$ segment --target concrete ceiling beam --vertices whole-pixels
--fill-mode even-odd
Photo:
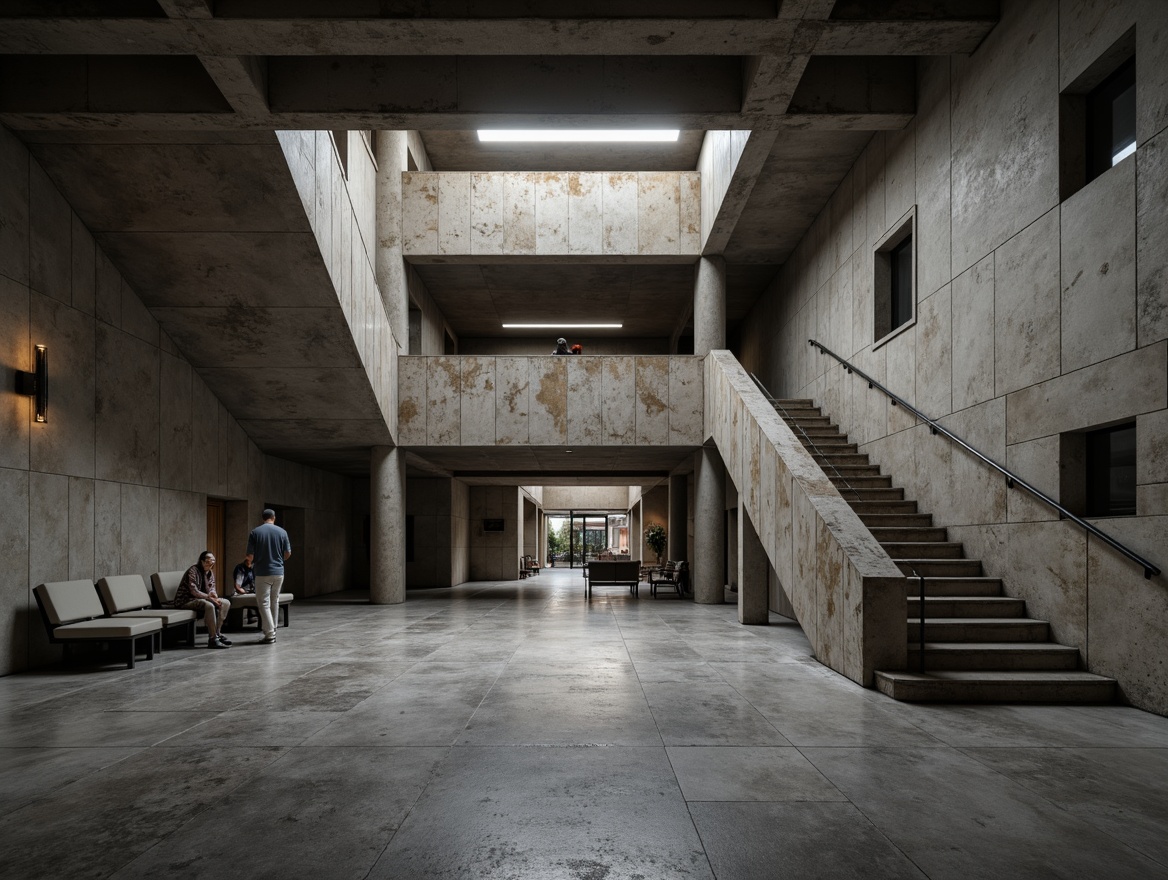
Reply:
[[[713,209],[715,213],[708,235],[703,243],[702,252],[705,256],[723,253],[732,236],[739,217],[744,209],[778,134],[773,131],[752,131],[745,143],[720,201]]]
[[[197,40],[202,52],[215,55],[328,56],[340,55],[427,56],[495,55],[621,55],[661,57],[693,55],[763,55],[784,52],[801,29],[815,35],[817,54],[866,54],[918,52],[937,55],[970,53],[993,27],[997,19],[857,20],[820,19],[818,15],[805,18],[649,19],[316,19],[236,20],[217,18],[98,19],[4,18],[0,33],[0,54],[168,54],[191,51],[191,40]]]
[[[235,113],[259,119],[269,117],[267,58],[255,56],[217,56],[199,55],[199,60]]]
[[[832,58],[815,56],[810,59],[788,107],[788,115],[839,115],[903,114],[910,117],[916,112],[916,60],[911,57],[846,57]]]

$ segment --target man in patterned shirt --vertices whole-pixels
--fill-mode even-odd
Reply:
[[[198,611],[202,610],[209,637],[208,648],[226,648],[233,644],[222,635],[222,628],[230,608],[230,602],[218,596],[213,568],[216,562],[213,552],[206,550],[199,556],[199,561],[188,569],[178,587],[174,602],[174,607]]]

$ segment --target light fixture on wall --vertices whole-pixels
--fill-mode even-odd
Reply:
[[[15,383],[17,393],[35,397],[35,421],[39,423],[47,423],[48,399],[48,359],[46,346],[38,344],[34,347],[35,357],[35,368],[33,372],[15,371]]]

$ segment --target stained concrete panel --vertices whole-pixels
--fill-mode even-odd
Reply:
[[[1011,444],[1035,438],[1107,424],[1168,407],[1168,341],[1154,344],[1013,393],[1006,398],[1007,442]]]
[[[399,361],[399,389],[398,433],[397,442],[401,445],[424,445],[428,442],[426,425],[428,409],[427,396],[427,361],[416,358],[404,358]]]
[[[1060,496],[1060,439],[1057,434],[1008,446],[1005,466],[1031,485],[1057,501],[1061,501]],[[1008,515],[1009,522],[1052,520],[1058,518],[1057,511],[1038,500],[1027,491],[1016,489],[1007,493]]]
[[[916,406],[932,418],[952,411],[952,301],[950,285],[946,285],[917,304],[916,338]]]
[[[160,490],[158,497],[158,564],[160,571],[185,569],[196,562],[206,543],[206,497],[198,493],[164,490]],[[230,576],[240,550],[229,536],[225,552],[225,558],[219,561],[217,574],[221,596],[223,593],[223,579]]]
[[[0,129],[0,275],[19,283],[29,284],[29,180],[30,158],[24,146],[6,129]]]
[[[637,357],[635,361],[636,379],[635,435],[637,445],[667,445],[669,441],[669,369],[670,357]]]
[[[666,173],[647,173],[638,175],[637,217],[637,254],[676,254],[680,252],[680,189],[677,175]]]
[[[431,445],[458,444],[460,436],[460,419],[461,371],[458,358],[449,357],[427,359],[427,384],[426,419],[427,443]]]
[[[94,554],[93,569],[97,578],[121,573],[122,507],[122,486],[118,483],[97,480],[94,486]]]
[[[704,440],[703,416],[704,412],[702,362],[699,358],[670,357],[669,362],[669,425],[668,444],[673,445],[700,445]]]
[[[532,359],[530,366],[530,441],[531,445],[564,444],[567,438],[568,426],[567,359],[563,357],[550,357],[546,359]]]
[[[1029,616],[1050,621],[1052,639],[1063,644],[1075,646],[1086,652],[1088,633],[1087,600],[1087,540],[1085,531],[1068,522],[1013,523],[1009,528],[1010,562],[1008,576],[1012,594],[1025,599]]]
[[[923,58],[918,61],[918,112],[913,124],[916,134],[915,144],[917,225],[916,232],[917,284],[922,295],[927,296],[949,282],[952,277],[951,264],[951,183],[950,166],[952,151],[949,103],[950,83],[948,58]]]
[[[30,315],[29,342],[48,345],[50,386],[48,423],[30,425],[30,467],[45,472],[93,477],[94,473],[93,441],[95,429],[95,343],[94,322],[86,315],[57,300],[32,292],[29,299]],[[143,394],[153,393],[156,399],[143,401],[146,411],[157,410],[157,382],[142,385]],[[102,375],[102,362],[105,358],[124,359],[122,352],[108,351],[99,356],[98,376]],[[133,394],[133,387],[125,387],[122,393]]]
[[[598,254],[603,252],[602,246],[603,236],[602,198],[604,188],[604,175],[599,172],[570,172],[568,176],[568,206],[569,254]]]
[[[605,189],[603,197],[604,215],[603,254],[627,254],[636,253],[639,238],[637,226],[638,222],[638,176],[632,173],[613,172],[605,174]]]
[[[439,228],[439,175],[432,172],[402,172],[402,210],[403,246],[406,252],[438,253]]]
[[[95,300],[95,310],[97,319],[115,327],[121,327],[122,289],[122,277],[103,248],[99,246],[96,257]]]
[[[959,410],[991,398],[995,393],[995,342],[993,333],[995,304],[994,297],[994,255],[990,254],[953,280],[952,285],[952,335],[953,409]]]
[[[438,188],[438,231],[437,254],[455,254],[471,252],[471,174],[456,172],[440,174]]]
[[[503,178],[504,218],[504,253],[519,255],[527,255],[536,253],[536,175],[533,173],[505,174]]]
[[[120,574],[140,574],[147,580],[150,574],[159,570],[159,491],[156,487],[122,484],[121,567]]]
[[[218,424],[219,402],[200,375],[193,373],[191,383],[191,423],[192,427],[191,490],[211,495],[221,494],[218,466]]]
[[[897,223],[910,212],[917,201],[916,184],[916,121],[902,130],[885,132],[885,177],[886,195],[884,224],[886,231],[894,228]]]
[[[1144,346],[1168,337],[1168,213],[1163,208],[1168,202],[1168,132],[1157,135],[1139,148],[1136,155],[1137,185],[1136,219],[1137,279],[1137,321],[1138,345]]]
[[[504,220],[506,204],[504,190],[504,177],[490,173],[471,173],[471,231],[470,250],[471,254],[499,255],[504,253]]]
[[[1137,469],[1136,478],[1137,484],[1168,483],[1168,409],[1138,416],[1136,429],[1137,449],[1136,465]]]
[[[603,373],[606,358],[582,356],[568,359],[567,364],[569,417],[567,431],[567,443],[581,445],[602,445],[604,441],[602,418],[606,403],[603,393]]]
[[[0,468],[0,497],[6,500],[0,507],[0,613],[6,621],[20,621],[14,626],[0,627],[0,673],[7,674],[23,668],[27,664],[28,628],[22,618],[30,618],[32,598],[29,581],[29,475],[26,469]],[[2,149],[2,137],[9,137],[5,131],[0,137],[0,149]]]
[[[536,199],[535,212],[536,236],[536,254],[569,254],[569,196],[568,177],[567,173],[546,172],[535,174]]]
[[[69,531],[68,548],[69,555],[68,580],[84,579],[97,580],[94,576],[95,494],[93,479],[70,477],[68,485],[68,527]]]
[[[496,442],[496,392],[495,359],[490,357],[464,357],[459,358],[461,363],[460,430],[460,443],[465,446],[489,446]]]
[[[683,254],[690,253],[699,253],[701,249],[701,175],[696,172],[685,172],[680,175],[679,184],[679,207],[680,217],[679,240],[679,252]]]
[[[97,328],[96,415],[96,474],[97,478],[157,486],[159,461],[159,354],[158,349],[128,334],[99,323]]]
[[[636,430],[636,358],[619,356],[605,358],[602,382],[602,391],[605,404],[601,414],[604,444],[631,444],[635,442]]]
[[[71,303],[71,235],[72,213],[68,204],[38,164],[34,162],[30,166],[29,187],[29,219],[30,223],[29,258],[29,285],[33,290],[66,304]]]
[[[952,189],[953,271],[960,273],[1058,204],[1058,8],[1053,3],[1030,3],[1004,6],[1000,22],[979,47],[976,58],[953,58],[952,128],[953,148]]]
[[[1168,126],[1168,106],[1156,97],[1163,95],[1168,87],[1168,8],[1157,0],[1140,0],[1135,18],[1138,22],[1136,59],[1138,88],[1137,97],[1137,137],[1139,143],[1143,143]]]
[[[1054,331],[1060,320],[1059,212],[1056,208],[1001,246],[995,254],[995,343],[996,361],[995,382],[996,394],[1002,395],[1051,378],[1060,373],[1060,349],[1058,336]]]
[[[29,335],[30,295],[28,287],[0,274],[0,384],[5,391],[14,388],[16,370],[31,371],[33,367],[33,353]],[[0,446],[0,467],[27,469],[29,465],[32,398],[4,392],[0,397],[0,435],[6,439]],[[0,130],[0,144],[7,135]]]
[[[88,315],[94,315],[96,304],[96,247],[93,237],[76,215],[71,213],[71,303],[74,308]]]
[[[530,436],[530,394],[529,359],[521,357],[496,357],[495,362],[496,390],[495,408],[495,433],[494,442],[501,445],[528,444]]]
[[[27,583],[32,586],[45,582],[69,580],[69,477],[32,471],[28,477],[28,501],[27,514],[30,525]]]
[[[1062,371],[1067,372],[1134,349],[1136,342],[1136,297],[1135,220],[1136,158],[1129,157],[1085,186],[1061,206],[1061,275],[1062,279],[1061,322]]]

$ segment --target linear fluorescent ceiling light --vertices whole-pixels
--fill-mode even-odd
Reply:
[[[557,130],[538,129],[528,130],[477,130],[480,142],[676,142],[679,136],[679,130],[647,129],[579,129]]]
[[[623,328],[623,323],[503,323],[502,328],[507,329],[619,329]]]

